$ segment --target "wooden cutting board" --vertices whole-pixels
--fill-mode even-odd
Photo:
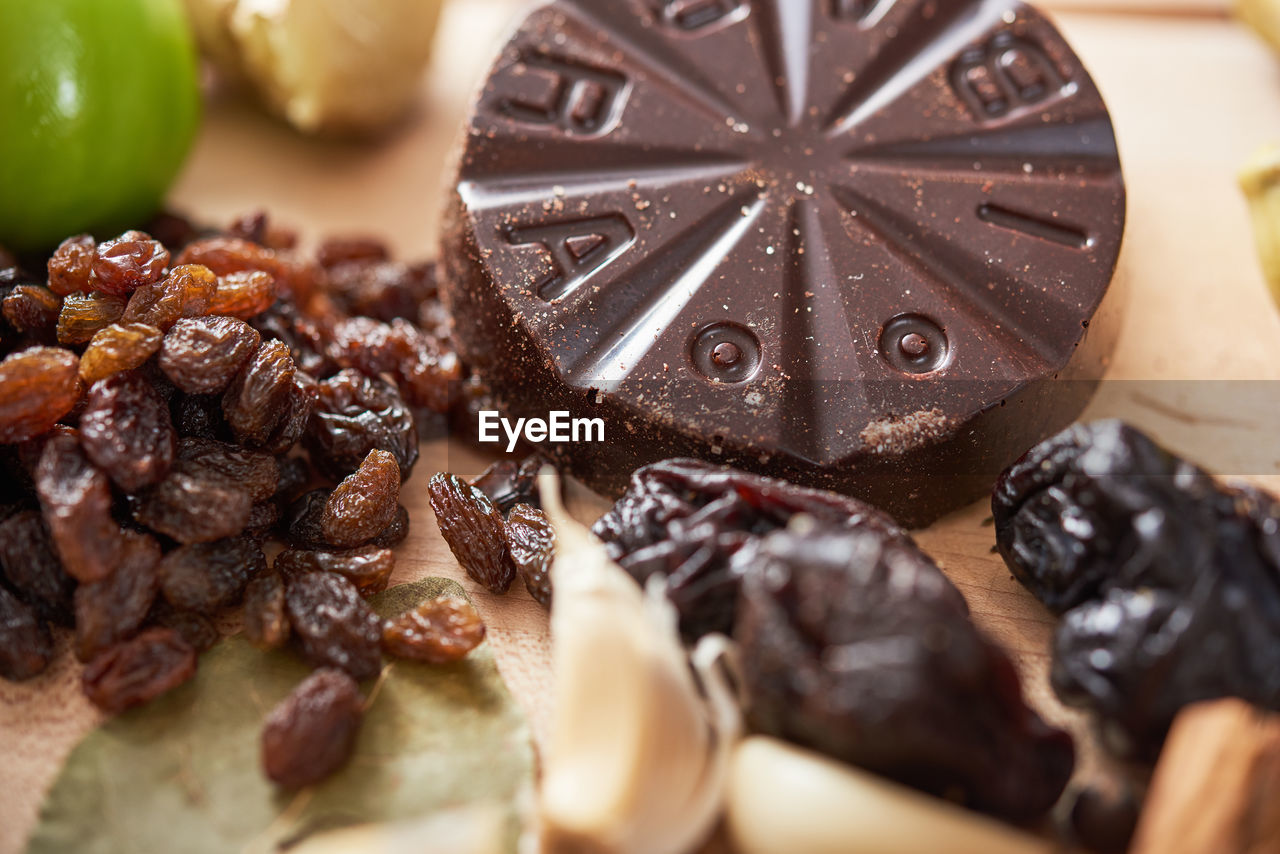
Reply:
[[[1224,15],[1221,0],[1131,0],[1127,3],[1088,2],[1097,12],[1061,11],[1058,22],[1095,76],[1113,111],[1129,184],[1130,216],[1122,273],[1130,301],[1108,382],[1085,417],[1123,416],[1214,469],[1280,489],[1280,385],[1280,317],[1267,296],[1254,256],[1246,208],[1235,186],[1235,170],[1255,147],[1280,138],[1280,60]],[[382,235],[407,259],[433,256],[447,157],[472,88],[520,4],[511,0],[457,0],[448,8],[419,110],[400,133],[373,144],[307,140],[226,95],[214,95],[194,156],[172,197],[175,207],[216,223],[261,206],[309,238],[340,231]],[[459,578],[472,594],[491,628],[490,636],[503,673],[530,716],[537,739],[546,737],[551,710],[547,617],[522,588],[497,598],[465,579],[439,535],[424,496],[425,481],[438,468],[472,476],[488,461],[459,441],[430,441],[405,496],[413,518],[413,533],[399,550],[395,584],[431,574]],[[74,743],[101,719],[79,693],[78,670],[63,641],[62,655],[46,675],[20,686],[0,681],[0,854],[19,851],[36,818],[41,798]],[[1052,620],[1013,579],[995,554],[986,505],[976,504],[919,533],[919,540],[964,592],[979,623],[1015,655],[1033,700],[1047,717],[1085,734],[1083,718],[1058,706],[1045,680]],[[605,505],[587,495],[576,503],[581,517],[591,518]],[[1089,773],[1095,758],[1086,752],[1083,773]]]

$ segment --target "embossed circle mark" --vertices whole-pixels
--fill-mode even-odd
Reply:
[[[695,336],[691,351],[692,360],[697,371],[711,381],[723,383],[739,383],[751,379],[759,369],[761,358],[760,344],[755,335],[748,329],[738,324],[729,322],[718,322],[705,327]]]
[[[949,346],[944,332],[935,322],[919,315],[900,315],[885,325],[879,344],[880,353],[894,368],[908,374],[919,375],[934,372],[946,364]]]

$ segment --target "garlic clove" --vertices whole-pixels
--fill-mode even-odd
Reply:
[[[1274,299],[1280,304],[1280,145],[1270,145],[1256,152],[1240,173],[1240,185],[1250,203],[1256,242],[1264,274]]]
[[[989,818],[773,738],[755,735],[740,742],[734,753],[728,782],[727,821],[730,836],[740,854],[913,854],[1049,854],[1057,849],[1048,843]]]

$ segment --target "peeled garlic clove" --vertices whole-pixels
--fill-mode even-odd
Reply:
[[[727,827],[740,854],[904,854],[1048,854],[1056,850],[1052,845],[1001,823],[865,772],[769,737],[753,736],[740,742],[732,759],[727,798]]]
[[[540,810],[549,852],[562,847],[626,854],[683,854],[696,848],[711,833],[719,814],[729,755],[740,724],[737,704],[718,665],[727,641],[711,638],[695,652],[694,662],[708,695],[699,692],[677,632],[675,612],[656,586],[646,592],[607,556],[604,545],[563,510],[553,478],[542,483],[542,502],[556,529],[558,546],[551,572],[555,595],[551,619],[556,697],[556,715],[545,760]]]
[[[1248,162],[1240,175],[1240,184],[1250,203],[1254,226],[1255,236],[1264,274],[1274,299],[1280,304],[1280,145],[1272,145],[1259,150]]]
[[[1236,13],[1239,18],[1249,25],[1278,51],[1280,51],[1280,0],[1236,0]]]

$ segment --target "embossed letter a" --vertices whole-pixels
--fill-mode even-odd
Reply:
[[[535,291],[539,298],[549,302],[563,297],[616,258],[634,241],[635,233],[627,219],[619,213],[587,219],[578,219],[540,225],[518,226],[508,230],[507,237],[512,245],[541,245],[550,253],[553,273],[536,286]]]

